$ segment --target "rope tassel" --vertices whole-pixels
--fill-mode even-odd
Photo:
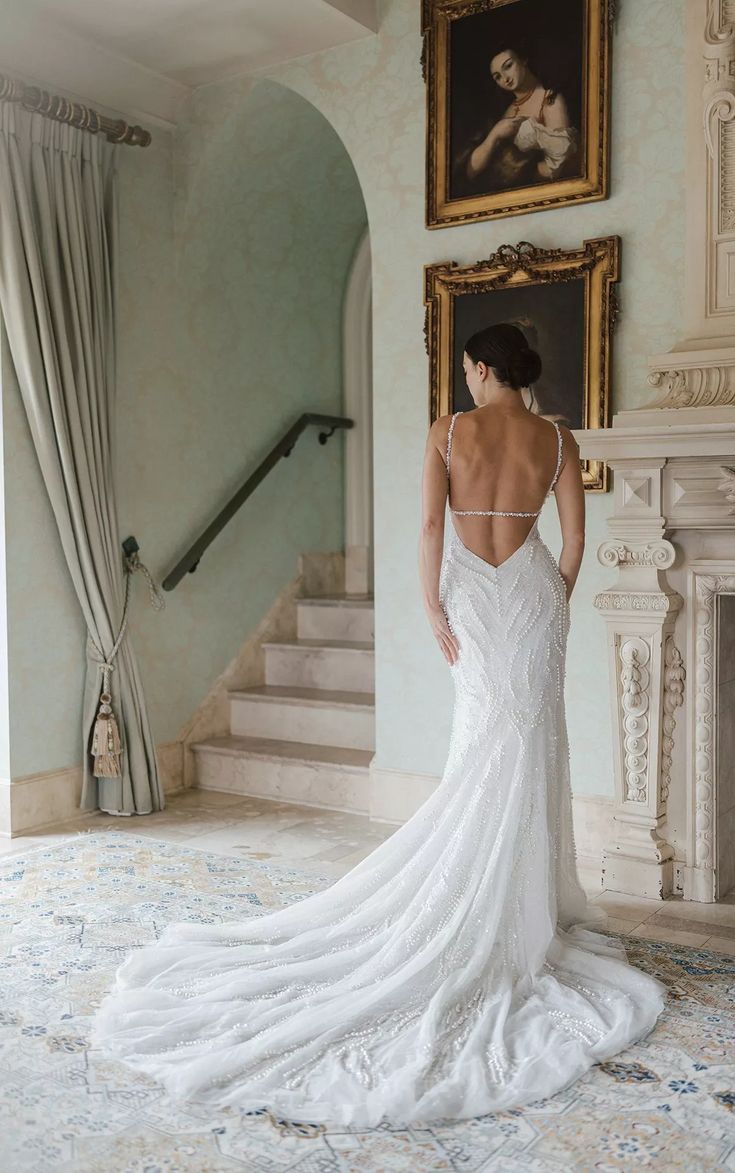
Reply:
[[[110,688],[110,678],[114,668],[113,661],[120,647],[127,625],[132,574],[139,570],[147,580],[151,603],[155,610],[161,610],[165,604],[147,569],[140,561],[137,552],[138,548],[134,538],[129,538],[122,548],[131,547],[124,560],[125,586],[123,613],[119,633],[110,654],[106,657],[90,633],[89,638],[100,659],[99,665],[103,679],[98,712],[92,732],[90,751],[94,758],[92,773],[95,778],[114,778],[122,776],[122,745],[117,721],[112,708],[112,696]]]
[[[118,777],[122,775],[121,761],[122,747],[117,723],[111,704],[112,698],[109,688],[109,676],[114,666],[104,663],[101,667],[103,674],[103,682],[99,709],[93,730],[91,745],[91,752],[94,757],[93,772],[94,777]]]

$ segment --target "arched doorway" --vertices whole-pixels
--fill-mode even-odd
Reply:
[[[372,276],[369,232],[366,228],[355,252],[348,277],[343,308],[342,338],[343,342],[343,390],[345,414],[354,420],[354,427],[345,433],[345,591],[351,595],[372,594],[374,578],[373,543],[372,378]]]

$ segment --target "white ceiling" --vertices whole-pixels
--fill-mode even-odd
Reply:
[[[0,7],[0,70],[130,115],[175,123],[177,109],[193,88],[249,73],[377,32],[377,0],[2,0]]]

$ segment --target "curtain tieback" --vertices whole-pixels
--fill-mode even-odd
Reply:
[[[112,696],[110,686],[111,675],[115,668],[113,661],[123,640],[128,618],[131,577],[137,571],[142,572],[148,583],[150,602],[155,610],[162,610],[165,604],[148,570],[140,561],[137,552],[124,558],[125,586],[123,613],[119,632],[109,657],[106,657],[90,634],[89,638],[100,659],[99,668],[102,674],[102,683],[98,712],[93,729],[90,750],[94,758],[92,773],[96,777],[120,777],[122,773],[122,744],[117,721],[112,706]]]

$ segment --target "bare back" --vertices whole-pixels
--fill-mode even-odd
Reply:
[[[566,520],[567,529],[583,528],[583,504],[580,518],[578,498],[582,491],[578,462],[569,460],[569,447],[577,444],[567,428],[563,433],[550,421],[528,411],[500,412],[494,408],[481,407],[470,411],[457,413],[448,427],[446,460],[449,474],[449,502],[456,531],[463,544],[490,565],[497,566],[511,556],[525,541],[534,525],[549,492],[555,491],[563,528]],[[575,476],[578,483],[576,487],[570,483]]]

